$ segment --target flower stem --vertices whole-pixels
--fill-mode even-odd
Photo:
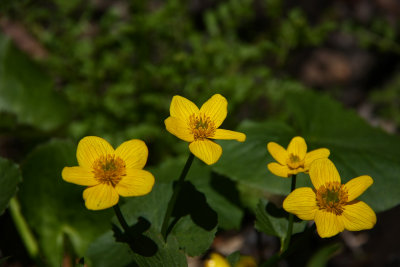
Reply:
[[[161,230],[162,235],[165,241],[167,239],[169,223],[172,213],[174,207],[178,196],[181,190],[184,181],[190,168],[194,158],[194,156],[191,152],[190,154],[183,169],[179,178],[178,182],[174,188],[173,193],[170,200],[168,204],[167,210],[165,214]]]
[[[114,211],[122,227],[126,233],[126,234],[130,236],[129,233],[129,226],[126,221],[121,211],[118,202],[117,204],[113,206]]]
[[[281,248],[281,253],[285,252],[288,249],[290,242],[292,234],[293,226],[294,215],[291,212],[289,215],[289,220],[287,232],[286,237],[284,241],[283,245]],[[296,175],[292,175],[291,190],[292,193],[295,190],[296,186]]]
[[[27,250],[30,257],[34,259],[38,257],[39,253],[39,246],[26,221],[21,212],[20,207],[18,200],[14,197],[10,200],[9,206],[10,212],[13,219],[16,227]]]

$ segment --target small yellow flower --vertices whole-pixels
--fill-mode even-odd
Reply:
[[[269,163],[268,168],[272,173],[278,176],[287,178],[292,175],[295,175],[301,172],[305,172],[307,173],[309,169],[312,162],[317,159],[329,157],[330,152],[327,148],[322,148],[311,151],[307,153],[307,146],[305,140],[301,137],[297,136],[292,139],[289,144],[286,150],[281,146],[274,142],[269,142],[267,146],[268,151],[277,162]]]
[[[319,159],[314,161],[310,168],[309,174],[313,185],[315,189],[304,187],[296,189],[286,197],[283,203],[283,208],[287,211],[296,215],[303,220],[314,220],[316,225],[318,234],[323,238],[333,236],[346,229],[352,231],[358,231],[366,229],[370,229],[376,224],[376,216],[374,212],[366,203],[356,200],[373,182],[371,176],[360,176],[351,180],[345,184],[341,184],[341,180],[338,171],[332,162],[328,159]]]
[[[222,256],[216,253],[211,253],[210,257],[209,259],[205,261],[204,267],[231,267],[231,266],[227,260]],[[240,256],[240,258],[235,267],[257,267],[257,265],[253,257],[249,256]]]
[[[105,140],[99,137],[89,136],[82,139],[79,143],[77,149],[77,158],[79,166],[71,167],[65,167],[62,172],[62,177],[65,181],[88,187],[84,190],[83,195],[86,207],[91,210],[99,210],[108,208],[117,204],[119,200],[119,195],[126,197],[133,196],[139,196],[147,194],[151,191],[154,184],[154,177],[150,172],[143,170],[147,160],[148,154],[148,150],[146,145],[143,141],[135,139],[122,143],[116,150]]]
[[[211,253],[211,254],[209,259],[205,261],[204,267],[231,267],[229,263],[224,257],[219,254],[215,253]]]
[[[200,109],[191,101],[181,96],[174,96],[170,106],[170,116],[165,121],[166,128],[170,133],[183,140],[189,142],[189,149],[194,155],[209,165],[213,164],[218,161],[222,153],[222,147],[209,139],[224,139],[229,140],[233,139],[241,142],[245,142],[246,136],[242,133],[218,128],[225,119],[227,115],[227,101],[221,94],[216,94],[204,103]]]

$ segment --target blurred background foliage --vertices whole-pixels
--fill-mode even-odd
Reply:
[[[190,0],[148,1],[8,0],[0,3],[0,155],[21,165],[23,181],[20,186],[21,208],[33,230],[41,239],[44,256],[55,267],[65,253],[82,256],[88,246],[88,240],[99,235],[105,225],[79,235],[97,218],[89,215],[78,225],[75,217],[85,213],[80,202],[80,191],[64,183],[59,176],[62,166],[75,164],[73,144],[86,135],[102,136],[116,146],[127,139],[140,138],[150,147],[149,166],[162,177],[163,169],[174,174],[179,165],[171,158],[187,154],[187,145],[166,132],[164,125],[172,96],[178,93],[199,105],[217,92],[229,99],[228,116],[223,126],[227,129],[236,129],[243,120],[253,121],[241,124],[240,128],[250,132],[249,143],[241,147],[237,144],[223,144],[225,152],[221,162],[210,170],[205,170],[203,179],[190,179],[196,188],[207,196],[207,202],[220,218],[219,227],[226,229],[238,229],[246,219],[245,213],[262,214],[258,207],[260,197],[271,198],[271,194],[286,194],[287,189],[282,181],[267,182],[270,174],[262,168],[269,160],[265,144],[273,139],[285,146],[293,135],[302,134],[309,138],[311,149],[328,145],[347,179],[363,170],[374,176],[389,177],[390,183],[378,182],[377,189],[367,195],[375,209],[383,211],[398,205],[397,197],[378,202],[374,193],[381,196],[387,186],[394,195],[398,184],[392,174],[396,172],[398,139],[368,126],[354,114],[343,109],[335,100],[356,111],[370,123],[397,134],[400,124],[400,91],[398,15],[400,8],[398,1],[309,1],[302,3],[280,0]],[[246,167],[239,164],[233,173],[231,165],[242,161],[235,151],[253,154],[247,161],[259,163],[255,176],[248,175]],[[70,194],[76,197],[68,213],[56,213]],[[50,187],[66,190],[61,199],[48,205],[53,196]],[[361,147],[340,145],[347,140],[359,141]],[[347,163],[364,154],[353,170]],[[89,254],[95,255],[103,247],[92,245]],[[183,248],[188,241],[177,235],[178,244]],[[8,192],[16,192],[16,185],[8,181]],[[161,183],[172,184],[173,177],[161,178]],[[32,202],[40,203],[40,209],[29,210]],[[13,176],[17,172],[11,162],[4,162],[4,166],[13,166]],[[221,182],[228,185],[227,193],[221,190]],[[3,226],[12,227],[9,219],[4,219]],[[194,227],[186,218],[181,225]],[[47,176],[60,180],[48,184]],[[131,211],[133,218],[140,217],[139,211]],[[112,236],[107,233],[101,242],[107,242]],[[10,242],[16,237],[12,235],[1,242]],[[167,250],[176,247],[176,243],[165,245]],[[46,143],[53,138],[69,140]],[[129,210],[137,200],[133,200],[125,207]],[[109,219],[107,212],[96,216]],[[377,157],[376,165],[368,164]],[[53,167],[45,171],[47,163]],[[57,214],[52,219],[47,213]],[[232,218],[226,213],[232,210]],[[336,130],[329,131],[333,124]]]

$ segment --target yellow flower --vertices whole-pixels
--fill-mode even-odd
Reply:
[[[231,266],[227,260],[222,256],[216,253],[211,253],[211,255],[209,259],[205,261],[204,267],[231,267]],[[240,256],[240,258],[235,267],[257,267],[257,265],[254,259],[250,256]]]
[[[327,148],[322,148],[311,151],[307,153],[307,146],[305,140],[301,137],[297,136],[292,139],[289,144],[286,150],[281,146],[274,142],[269,142],[267,146],[268,151],[277,162],[269,163],[268,168],[272,173],[278,176],[287,178],[292,175],[295,175],[301,172],[305,172],[307,173],[309,169],[312,162],[317,159],[329,157],[330,152]]]
[[[210,257],[209,259],[205,261],[204,267],[231,267],[228,261],[222,256],[216,253],[211,253]]]
[[[82,139],[79,143],[77,149],[77,158],[79,166],[71,167],[65,167],[62,172],[62,177],[65,181],[88,187],[84,190],[83,195],[86,207],[91,210],[99,210],[108,208],[118,203],[119,199],[119,195],[126,197],[133,196],[138,196],[147,194],[151,191],[154,184],[154,177],[150,172],[143,170],[147,160],[148,154],[148,150],[146,145],[143,141],[135,139],[122,143],[116,150],[105,140],[99,137],[89,136]]]
[[[328,159],[319,159],[314,161],[310,168],[309,174],[313,185],[315,189],[304,187],[296,189],[286,197],[283,203],[283,208],[287,211],[296,215],[303,220],[314,220],[316,225],[318,234],[323,238],[333,236],[346,229],[352,231],[358,231],[366,229],[370,229],[376,224],[376,216],[374,212],[366,203],[356,200],[373,182],[371,176],[360,176],[351,180],[345,184],[341,184],[341,180],[338,171],[332,162]]]
[[[227,114],[227,101],[221,94],[216,94],[204,103],[200,109],[191,101],[181,96],[174,96],[170,106],[170,116],[165,121],[166,128],[170,133],[183,140],[189,142],[189,149],[194,155],[209,165],[213,164],[218,161],[222,153],[222,147],[209,139],[234,139],[241,142],[245,142],[246,136],[242,133],[218,128],[226,118]]]

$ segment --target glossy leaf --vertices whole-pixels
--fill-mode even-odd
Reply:
[[[14,195],[17,191],[18,184],[21,182],[21,173],[19,167],[14,163],[4,158],[0,158],[0,216],[4,212],[7,207],[10,200]]]
[[[41,70],[40,66],[15,47],[10,40],[0,34],[0,110],[9,112],[15,114],[19,123],[28,124],[35,126],[43,130],[51,130],[65,122],[68,115],[68,107],[61,95],[57,94],[54,88],[52,80]]]

